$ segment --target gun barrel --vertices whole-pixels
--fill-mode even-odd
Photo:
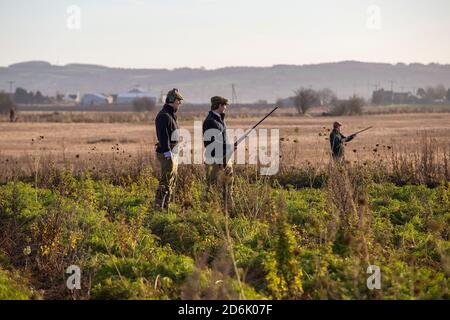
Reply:
[[[241,137],[237,140],[235,144],[236,146],[238,145],[243,141],[244,141],[247,136],[266,119],[276,111],[279,107],[277,105],[273,110],[266,115],[257,123],[250,129]]]
[[[374,127],[371,126],[367,128],[366,128],[355,133],[352,135],[356,135],[371,129]]]

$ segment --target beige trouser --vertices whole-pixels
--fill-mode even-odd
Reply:
[[[163,154],[157,152],[157,158],[160,164],[161,169],[159,183],[158,188],[156,192],[155,202],[155,206],[161,208],[168,208],[171,198],[174,189],[176,184],[177,176],[178,163],[176,155],[169,159],[166,159]]]

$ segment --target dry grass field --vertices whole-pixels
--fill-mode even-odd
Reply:
[[[450,113],[421,113],[419,114],[393,114],[336,118],[328,117],[292,117],[280,116],[269,118],[260,128],[280,129],[280,140],[282,155],[290,155],[286,158],[292,166],[306,161],[319,162],[328,160],[329,144],[327,138],[333,121],[338,120],[344,124],[343,130],[344,134],[350,134],[365,127],[373,126],[373,130],[363,133],[347,146],[347,159],[352,160],[372,159],[375,153],[389,152],[391,146],[402,152],[413,152],[419,147],[420,137],[427,136],[439,147],[446,148],[450,145]],[[131,155],[152,152],[156,138],[153,121],[149,119],[148,123],[54,123],[50,122],[34,123],[21,122],[15,123],[0,122],[0,156],[5,157],[16,157],[25,156],[38,151],[43,154],[51,154],[58,157],[63,155],[65,160],[85,158],[92,154],[99,155],[117,154],[119,145],[121,154]],[[229,128],[247,129],[257,121],[259,117],[241,118],[235,116],[227,121]],[[184,119],[182,111],[179,116],[181,127],[193,131],[194,121],[201,121],[201,117]]]

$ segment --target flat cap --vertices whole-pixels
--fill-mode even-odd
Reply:
[[[174,103],[176,99],[181,100],[183,100],[183,96],[179,93],[178,89],[175,88],[171,90],[167,93],[166,99],[166,103]]]
[[[225,98],[220,96],[215,96],[211,98],[211,104],[214,105],[228,105],[228,99]]]

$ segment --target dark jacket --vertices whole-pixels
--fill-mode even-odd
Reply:
[[[169,104],[165,104],[158,114],[155,119],[156,131],[158,142],[156,152],[161,153],[171,151],[175,147],[178,142],[178,138],[176,134],[173,136],[174,131],[178,129],[177,118],[174,110]]]
[[[343,157],[344,155],[344,143],[353,140],[354,137],[352,136],[347,137],[343,135],[335,130],[333,130],[330,135],[330,144],[332,152],[334,157]]]
[[[221,133],[212,137],[211,140],[206,141],[204,140],[204,144],[205,148],[213,143],[216,144],[213,149],[214,149],[211,153],[211,157],[216,157],[214,150],[222,146],[223,150],[222,157],[218,157],[216,160],[217,163],[223,163],[223,158],[227,153],[228,137],[226,131],[227,129],[224,120],[225,115],[218,115],[212,111],[210,111],[205,119],[203,123],[203,135],[205,135],[205,132],[210,129],[216,129]],[[209,154],[205,156],[209,157]],[[232,146],[228,146],[230,148]],[[228,152],[232,150],[230,149]]]

